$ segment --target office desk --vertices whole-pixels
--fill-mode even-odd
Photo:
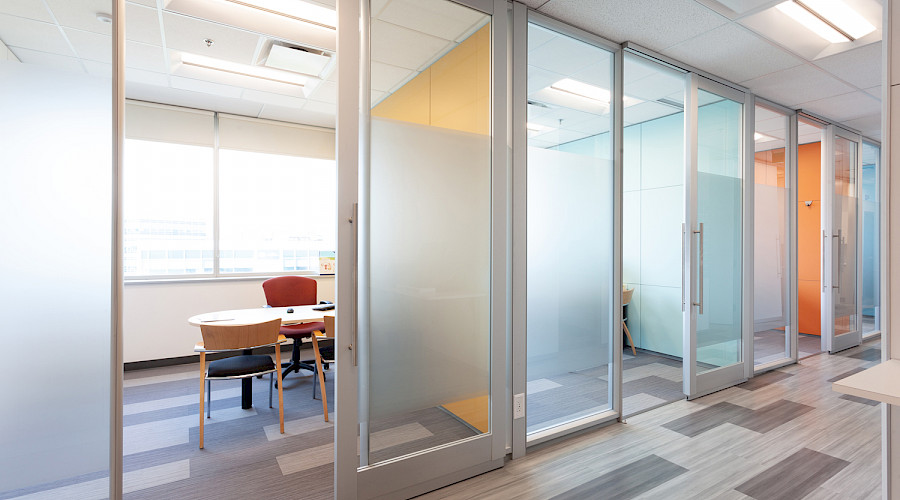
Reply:
[[[323,311],[316,311],[312,309],[317,305],[305,305],[301,306],[266,308],[259,308],[221,311],[201,314],[193,316],[188,319],[189,325],[198,326],[208,324],[238,326],[281,319],[282,325],[286,325],[322,321],[326,315],[332,316],[335,310]],[[252,378],[243,378],[242,383],[242,409],[248,409],[252,407]],[[288,313],[287,309],[293,309],[294,313]],[[275,363],[280,365],[280,359]]]

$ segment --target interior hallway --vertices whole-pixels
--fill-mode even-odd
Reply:
[[[878,499],[881,491],[881,455],[880,410],[877,403],[833,392],[830,383],[879,363],[880,339],[876,339],[836,355],[819,354],[754,378],[745,383],[693,401],[684,400],[629,418],[625,425],[612,425],[540,446],[523,458],[509,462],[505,467],[422,496],[427,499],[507,499],[512,498],[551,499],[601,498],[606,499],[695,499],[699,498],[783,500],[841,498]]]

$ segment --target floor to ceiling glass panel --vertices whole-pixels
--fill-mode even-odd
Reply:
[[[755,143],[754,229],[754,364],[759,365],[791,357],[788,341],[791,322],[790,275],[788,271],[790,231],[790,210],[789,189],[793,188],[787,171],[785,150],[788,125],[788,116],[764,106],[756,105],[755,110]]]
[[[623,150],[623,280],[626,296],[623,318],[630,333],[623,355],[623,415],[628,416],[668,402],[683,399],[682,349],[683,345],[682,296],[682,225],[684,221],[684,107],[685,75],[626,51],[624,59],[623,90],[625,96]],[[632,340],[635,350],[628,347]]]
[[[880,312],[881,308],[880,293],[881,277],[880,266],[881,254],[880,250],[881,236],[880,230],[881,224],[880,211],[881,207],[880,198],[880,146],[863,141],[862,151],[861,204],[862,216],[862,287],[861,294],[863,335],[880,331]]]
[[[527,295],[527,432],[534,433],[612,408],[610,390],[612,331],[613,293],[622,293],[612,281],[614,184],[610,131],[612,122],[610,111],[612,64],[611,52],[531,23],[528,29],[528,82]]]

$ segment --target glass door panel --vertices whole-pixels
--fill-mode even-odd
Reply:
[[[505,275],[493,270],[505,269],[504,224],[506,157],[498,159],[492,140],[500,122],[505,123],[505,107],[495,106],[494,92],[505,87],[495,67],[506,68],[496,37],[505,41],[505,16],[495,25],[490,14],[447,0],[428,0],[410,8],[402,3],[364,2],[361,40],[352,29],[340,30],[347,47],[360,40],[368,73],[361,73],[356,88],[341,84],[339,103],[355,103],[354,90],[364,97],[358,176],[351,179],[339,172],[339,208],[358,203],[359,236],[343,233],[339,246],[347,256],[358,250],[357,262],[346,260],[358,282],[339,281],[356,290],[358,316],[338,316],[338,346],[343,332],[359,336],[352,348],[359,363],[338,361],[338,380],[355,379],[337,387],[338,415],[337,445],[338,497],[408,497],[442,486],[442,482],[502,466],[503,430],[497,409],[503,400],[503,363],[505,323]],[[340,142],[352,128],[343,129],[338,119],[339,154],[347,150],[340,171],[354,167],[353,141]],[[358,415],[346,416],[341,390],[357,390]],[[351,443],[354,423],[358,423],[357,456]],[[354,74],[352,65],[341,65],[341,78]],[[356,488],[342,488],[341,479],[356,480]],[[342,26],[355,24],[349,14],[341,18]],[[339,111],[339,115],[352,122],[359,117]],[[345,12],[355,12],[349,1]]]
[[[692,75],[693,85],[688,112],[694,114],[689,120],[697,128],[689,131],[687,148],[690,156],[688,178],[687,230],[685,237],[689,249],[687,271],[690,302],[685,317],[690,334],[686,339],[685,393],[692,398],[744,381],[743,302],[743,143],[744,137],[743,94]]]
[[[613,299],[619,288],[613,284],[614,200],[615,194],[612,157],[611,110],[613,53],[531,22],[528,26],[527,229],[527,360],[526,423],[529,436],[611,409],[614,367],[613,344]]]
[[[858,200],[858,182],[860,138],[846,133],[832,126],[831,141],[831,182],[825,186],[831,202],[826,225],[830,233],[826,235],[826,260],[828,264],[826,275],[828,285],[824,292],[830,303],[826,311],[829,315],[826,343],[827,350],[832,353],[857,345],[861,342],[860,305],[858,298],[859,254],[860,240],[858,236],[859,221]]]
[[[796,191],[795,176],[791,159],[793,152],[788,149],[789,137],[789,115],[758,103],[755,107],[754,162],[754,309],[753,363],[756,367],[771,368],[773,364],[788,361],[792,358],[791,344],[793,335],[792,285],[793,267],[791,242],[793,213],[797,210],[792,201],[792,193]]]

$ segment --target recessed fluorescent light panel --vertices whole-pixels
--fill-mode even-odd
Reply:
[[[333,29],[337,28],[337,16],[335,11],[324,7],[305,2],[301,0],[225,0],[231,3],[291,18],[296,20],[315,24]]]
[[[332,59],[330,54],[324,52],[307,50],[299,47],[287,46],[276,44],[272,44],[269,54],[264,64],[268,67],[303,74],[319,77],[331,61]]]
[[[181,53],[181,62],[185,65],[221,72],[264,80],[284,84],[296,86],[303,88],[308,83],[308,78],[293,73],[265,67],[246,65],[225,60],[217,59],[199,55],[187,53]]]
[[[527,130],[531,132],[543,132],[553,130],[553,128],[538,124],[529,122],[526,125]]]
[[[858,13],[839,0],[790,0],[777,5],[778,9],[824,39],[832,43],[839,43],[851,41],[866,35],[874,31],[875,27]]]
[[[550,89],[571,94],[600,102],[600,103],[608,105],[611,99],[611,95],[608,90],[576,80],[568,78],[564,78],[551,85]],[[625,95],[624,102],[626,107],[642,102],[640,99],[632,98]]]
[[[754,134],[754,138],[755,142],[763,142],[774,141],[779,140],[775,138],[775,137],[760,133],[761,132],[755,132]]]

